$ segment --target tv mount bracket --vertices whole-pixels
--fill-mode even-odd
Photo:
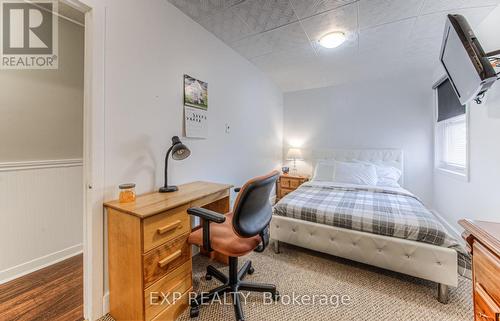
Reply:
[[[499,54],[500,56],[500,50],[494,50],[496,51],[489,52],[485,54],[485,56],[490,62],[493,68],[500,68],[500,59]],[[473,100],[478,104],[482,104],[484,96],[485,96],[485,92],[482,93]],[[500,80],[500,72],[496,72],[497,78],[497,80]]]
[[[498,50],[497,50],[490,52],[486,53],[486,57],[497,56],[495,55],[500,55],[500,49]]]
[[[489,52],[485,54],[488,58],[494,68],[500,68],[500,59],[499,54],[500,56],[500,50],[494,50],[496,51]],[[498,75],[497,76],[500,74],[500,72],[496,74]],[[500,78],[500,77],[498,78],[499,80]]]

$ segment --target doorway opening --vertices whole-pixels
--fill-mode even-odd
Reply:
[[[86,189],[85,184],[86,153],[85,142],[85,91],[85,46],[86,42],[85,17],[88,8],[68,0],[59,0],[57,4],[57,10],[50,11],[52,18],[57,20],[58,67],[54,69],[0,70],[0,84],[3,93],[0,97],[0,145],[2,149],[0,156],[0,210],[3,229],[0,238],[2,256],[0,260],[0,313],[2,320],[33,319],[62,320],[84,320],[84,250]],[[36,9],[48,10],[34,2],[26,1]],[[45,13],[40,11],[39,17],[45,17]]]

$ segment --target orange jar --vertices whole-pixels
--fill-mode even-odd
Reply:
[[[119,185],[120,192],[119,197],[119,202],[122,203],[134,202],[136,199],[135,187],[136,185],[132,183],[128,184],[123,184]]]

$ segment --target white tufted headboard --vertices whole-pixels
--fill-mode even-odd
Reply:
[[[319,160],[328,160],[349,161],[354,159],[368,161],[378,161],[385,165],[394,167],[400,169],[402,173],[401,178],[399,182],[401,186],[404,186],[404,163],[403,150],[397,149],[323,149],[319,150],[312,150],[310,154],[310,159],[306,160],[311,162],[313,170]]]

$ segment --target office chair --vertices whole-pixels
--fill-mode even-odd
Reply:
[[[216,251],[229,257],[229,276],[225,275],[209,264],[206,273],[206,279],[210,280],[213,276],[224,284],[206,293],[200,294],[190,302],[190,317],[198,317],[200,305],[210,302],[214,297],[219,298],[229,292],[232,296],[236,319],[240,321],[244,320],[239,291],[253,291],[270,293],[273,300],[278,300],[279,294],[274,284],[258,284],[242,281],[246,275],[255,273],[251,261],[246,261],[238,272],[238,257],[244,256],[252,251],[263,252],[269,243],[269,226],[272,216],[272,208],[269,200],[270,194],[279,175],[279,171],[274,171],[266,175],[249,180],[241,189],[234,189],[239,192],[232,211],[224,215],[202,208],[189,208],[187,212],[202,219],[202,226],[190,234],[188,242],[202,247],[207,251]]]

